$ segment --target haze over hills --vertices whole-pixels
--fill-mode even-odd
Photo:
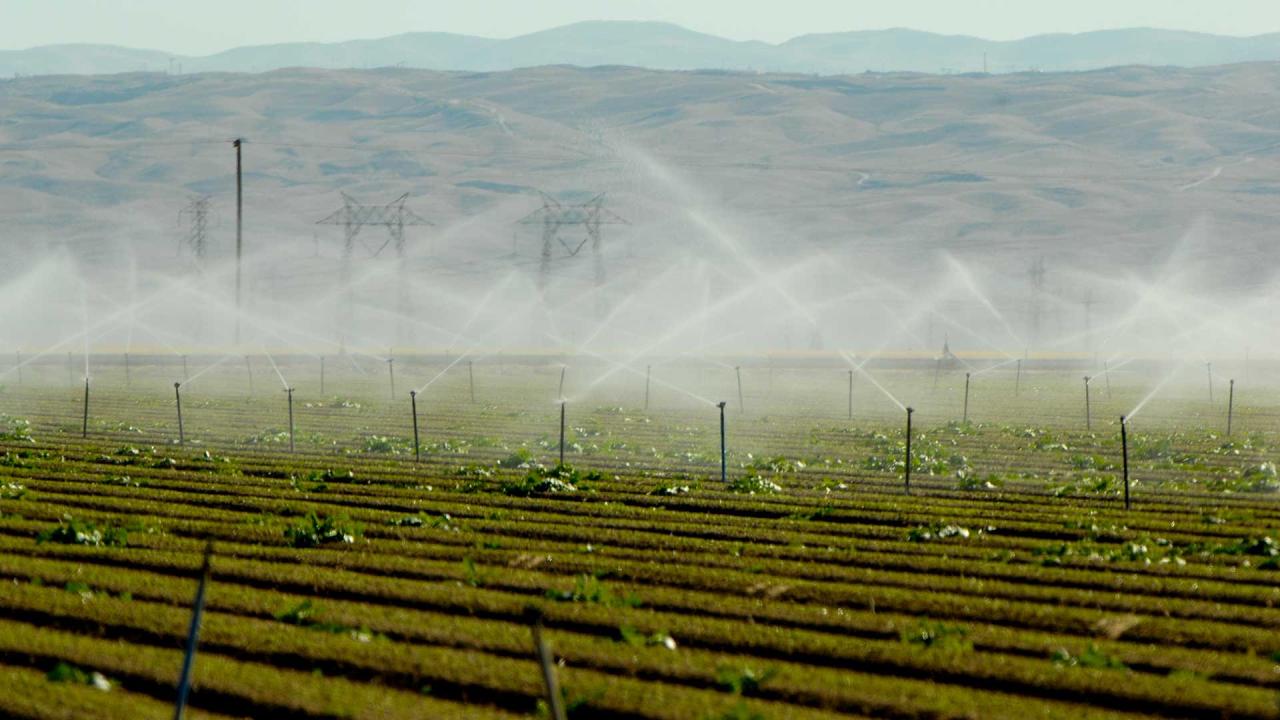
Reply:
[[[540,230],[518,222],[542,205],[541,190],[569,203],[607,192],[609,207],[631,224],[607,228],[609,277],[639,282],[662,269],[695,262],[717,276],[731,277],[747,256],[778,272],[801,259],[841,258],[814,275],[814,286],[841,287],[855,281],[847,272],[891,268],[902,277],[919,277],[954,257],[1007,280],[1006,307],[1020,313],[1028,266],[1043,257],[1049,265],[1051,286],[1074,299],[1063,317],[1075,317],[1085,282],[1065,268],[1158,278],[1181,272],[1186,287],[1242,288],[1270,280],[1278,258],[1274,238],[1280,210],[1276,163],[1280,140],[1280,64],[1250,64],[1202,69],[1123,68],[1089,73],[949,77],[899,74],[822,78],[806,75],[552,67],[483,74],[391,69],[368,71],[287,70],[273,73],[30,78],[0,82],[0,244],[7,267],[26,267],[43,252],[63,246],[94,267],[131,262],[173,265],[189,228],[179,213],[195,195],[209,195],[214,211],[208,250],[215,259],[230,254],[234,200],[232,137],[246,137],[246,215],[252,247],[279,251],[279,264],[256,265],[252,286],[273,291],[290,283],[330,283],[342,229],[315,224],[342,205],[341,191],[373,204],[410,193],[409,207],[435,225],[411,230],[411,256],[425,268],[484,281],[511,269],[536,267]],[[590,279],[590,263],[564,254],[567,288]],[[370,254],[386,241],[375,227],[360,236]]]
[[[93,45],[62,45],[0,52],[0,76],[160,71],[207,72],[261,72],[293,67],[360,69],[395,66],[440,70],[491,71],[560,64],[584,66],[621,65],[667,70],[714,69],[830,74],[906,71],[932,73],[1051,71],[1076,71],[1128,65],[1193,67],[1244,62],[1280,60],[1280,34],[1238,37],[1153,29],[1125,29],[1073,34],[1042,35],[1014,41],[992,41],[966,36],[948,36],[903,29],[803,35],[780,44],[725,39],[661,22],[584,22],[507,39],[494,39],[444,33],[414,32],[385,38],[334,43],[296,43],[241,47],[202,57],[186,57],[160,51]]]

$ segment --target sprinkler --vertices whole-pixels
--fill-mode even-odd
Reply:
[[[1125,416],[1121,416],[1120,421],[1122,448],[1122,467],[1124,487],[1124,506],[1126,511],[1130,509],[1130,487],[1128,457],[1127,444],[1127,429]]]
[[[468,371],[469,385],[470,401],[473,405],[475,402],[475,393],[474,370],[473,362],[468,359]]]
[[[912,416],[914,412],[914,408],[906,407],[906,414],[905,459],[904,468],[904,487],[906,494],[911,495],[910,482],[912,459],[911,452],[912,428]]]
[[[248,355],[244,356],[250,396],[254,394],[254,388],[252,370],[250,359]]]
[[[1230,437],[1232,433],[1233,412],[1234,398],[1234,386],[1235,382],[1232,378],[1229,382],[1229,395],[1226,436]]]
[[[295,452],[295,431],[293,407],[293,398],[294,388],[288,387],[284,390],[287,393],[288,403],[289,439],[290,437],[290,453]]]
[[[565,440],[566,416],[566,401],[562,399],[560,402],[560,422],[559,445],[559,464],[562,468],[565,464],[564,459],[566,443]]]
[[[322,354],[319,359],[320,363],[320,392],[321,396],[325,396],[325,358]]]
[[[211,559],[213,552],[213,544],[210,540],[206,545],[197,591],[193,603],[192,615],[187,637],[182,667],[178,685],[174,716],[175,720],[182,720],[188,696],[205,602],[206,590],[211,574]]]
[[[1017,358],[1016,363],[1015,390],[1015,398],[1020,394],[1020,380],[1022,372],[1022,360]]]
[[[82,434],[82,438],[87,438],[87,431],[89,412],[90,388],[89,378],[86,375],[84,386],[83,415]]]
[[[1091,378],[1085,375],[1084,380],[1085,399],[1086,411],[1086,429],[1091,431],[1091,416],[1090,393],[1090,382]]]
[[[970,388],[971,374],[966,371],[965,378],[965,385],[962,423],[967,424],[968,420],[969,394]]]
[[[849,369],[848,374],[848,400],[847,404],[848,408],[848,419],[853,420],[853,393],[854,371]]]
[[[566,720],[567,716],[564,707],[564,700],[556,676],[554,655],[542,635],[542,612],[533,606],[529,606],[525,613],[530,621],[534,648],[542,673],[546,693],[548,714],[551,720]]]
[[[124,353],[124,363],[126,379],[126,388],[131,388],[131,378],[130,355],[129,353]]]
[[[650,400],[651,370],[651,365],[646,365],[644,404],[644,409],[646,412],[649,410]]]
[[[720,412],[720,417],[721,475],[721,479],[722,483],[727,483],[727,454],[726,437],[725,410],[726,404],[723,400],[716,404]]]
[[[735,371],[737,379],[737,388],[740,412],[745,412],[742,387],[741,368],[739,367],[735,367]]]
[[[185,445],[185,440],[180,388],[181,382],[174,382],[175,397],[179,435],[179,445]]]
[[[394,361],[394,358],[387,358],[387,365],[389,374],[390,392],[390,396],[393,402],[395,397]]]
[[[420,449],[419,430],[417,406],[416,402],[417,390],[410,390],[414,440],[415,463],[420,462]]]
[[[1206,365],[1208,379],[1209,401],[1212,405],[1214,401],[1212,366],[1212,362],[1207,362]]]

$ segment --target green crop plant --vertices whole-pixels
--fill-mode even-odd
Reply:
[[[310,548],[332,543],[353,543],[361,534],[361,528],[352,522],[344,515],[335,516],[317,515],[314,511],[307,514],[300,524],[286,528],[283,534],[290,546],[297,548]]]
[[[64,516],[56,527],[42,532],[37,536],[37,545],[46,543],[122,547],[127,546],[128,530],[109,523],[101,528],[91,522],[80,520],[70,516]]]

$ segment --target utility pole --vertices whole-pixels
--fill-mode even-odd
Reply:
[[[239,346],[241,338],[242,282],[243,218],[242,167],[242,139],[237,138],[233,143],[236,155],[236,244],[235,249],[236,259],[235,282],[235,306],[236,310],[235,327],[235,344]]]

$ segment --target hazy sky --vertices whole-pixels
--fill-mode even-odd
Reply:
[[[1041,33],[1139,26],[1193,30],[1223,34],[1248,35],[1280,31],[1280,0],[460,0],[361,0],[352,3],[329,0],[0,0],[0,48],[13,49],[56,43],[89,42],[157,49],[180,54],[205,54],[240,45],[309,40],[330,41],[383,36],[412,31],[441,31],[496,37],[508,37],[584,20],[602,19],[667,21],[726,37],[777,42],[805,33],[901,27],[1006,40]]]

